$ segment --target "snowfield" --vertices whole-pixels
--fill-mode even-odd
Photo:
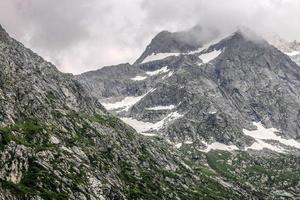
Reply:
[[[219,150],[228,151],[239,150],[239,148],[237,146],[233,145],[227,145],[222,143],[216,142],[211,143],[213,144],[209,144],[204,141],[201,142],[206,145],[206,149],[200,151],[208,152],[212,150]]]
[[[163,128],[164,124],[177,119],[183,116],[184,115],[177,113],[179,112],[173,112],[169,114],[164,118],[160,121],[153,123],[149,122],[145,122],[137,120],[133,118],[121,118],[122,122],[123,121],[134,128],[138,133],[149,136],[149,132],[148,134],[146,134],[147,132],[156,131],[162,128]]]
[[[108,110],[112,110],[123,109],[120,111],[127,111],[134,105],[138,102],[148,94],[156,90],[154,89],[149,90],[146,94],[139,96],[135,97],[131,96],[125,97],[122,101],[111,103],[103,103],[102,101],[102,105]]]
[[[171,110],[175,108],[175,105],[170,105],[168,106],[159,106],[148,108],[145,109],[148,110],[157,110],[155,111],[160,110]]]
[[[141,81],[147,79],[147,77],[143,76],[137,76],[133,78],[131,78],[131,80],[136,81]]]
[[[162,53],[154,54],[153,52],[153,54],[145,58],[142,63],[145,63],[157,60],[161,60],[171,56],[177,56],[181,54],[179,53]]]
[[[163,67],[160,69],[153,71],[147,71],[146,74],[150,76],[154,76],[162,73],[166,73],[170,71],[166,65],[165,67]]]
[[[253,122],[253,125],[257,127],[257,130],[250,131],[245,129],[243,131],[244,134],[254,138],[257,141],[249,147],[247,149],[261,150],[265,148],[275,151],[280,152],[284,152],[285,150],[284,148],[269,144],[270,143],[265,142],[265,140],[271,140],[276,141],[284,145],[300,149],[300,143],[293,139],[286,139],[276,135],[275,132],[279,132],[277,129],[273,128],[266,128],[260,123],[262,122]]]
[[[204,64],[208,63],[218,57],[222,52],[221,50],[214,50],[214,51],[207,53],[206,53],[199,55],[199,57],[203,62]]]
[[[296,56],[300,54],[300,52],[298,51],[294,51],[290,52],[285,52],[286,55],[291,56]]]

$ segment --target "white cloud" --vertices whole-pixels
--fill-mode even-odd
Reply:
[[[101,67],[107,65],[117,64],[123,62],[132,62],[141,54],[145,47],[156,33],[164,29],[173,31],[188,28],[198,23],[205,27],[219,28],[222,32],[227,32],[239,25],[245,25],[260,33],[268,31],[279,33],[283,37],[291,40],[296,39],[300,40],[300,11],[300,1],[296,0],[229,0],[225,2],[221,0],[155,0],[91,0],[87,1],[81,0],[62,0],[58,1],[46,0],[0,0],[0,22],[10,34],[41,55],[54,63],[63,71],[77,73]]]

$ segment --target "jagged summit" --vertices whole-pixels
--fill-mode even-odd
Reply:
[[[257,41],[265,41],[265,39],[259,35],[253,30],[248,27],[244,26],[239,26],[235,32],[235,33],[243,35],[246,39]]]
[[[218,31],[211,29],[203,29],[201,26],[197,25],[192,28],[188,30],[184,31],[176,32],[163,31],[159,33],[154,37],[141,56],[137,59],[136,64],[143,62],[146,57],[162,53],[184,53],[196,50],[202,46],[206,43],[214,38],[219,34]]]
[[[168,31],[163,31],[154,37],[151,42],[141,56],[137,60],[134,64],[139,64],[151,62],[157,60],[161,60],[168,57],[173,56],[178,56],[184,54],[193,54],[198,53],[202,51],[208,52],[215,49],[217,50],[223,48],[227,46],[238,46],[247,43],[253,43],[253,46],[268,47],[268,42],[262,37],[249,28],[242,26],[237,28],[230,34],[221,34],[217,31],[212,29],[204,29],[199,26],[196,26],[191,29],[185,31],[177,32],[172,33]]]

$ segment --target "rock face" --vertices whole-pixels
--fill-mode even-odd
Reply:
[[[189,199],[203,197],[209,195],[215,198],[224,199],[237,199],[242,196],[250,195],[251,191],[243,194],[222,185],[216,175],[200,174],[189,167],[177,154],[172,147],[159,138],[149,139],[139,135],[131,128],[105,110],[102,105],[83,88],[72,75],[59,72],[51,63],[47,62],[12,38],[0,27],[0,34],[0,193],[0,199],[10,200],[33,199]],[[107,91],[106,95],[115,95]],[[204,168],[204,164],[197,166]]]
[[[248,30],[241,29],[217,42],[206,44],[196,52],[192,47],[188,53],[183,53],[162,59],[129,66],[129,64],[111,67],[106,67],[94,72],[88,72],[76,77],[109,109],[115,112],[128,123],[137,129],[141,126],[148,126],[148,129],[140,129],[142,133],[153,133],[162,135],[174,143],[182,143],[186,141],[191,141],[202,146],[216,142],[228,145],[234,145],[241,149],[249,148],[256,141],[254,137],[244,134],[244,129],[255,130],[254,122],[261,122],[265,128],[275,128],[281,138],[299,139],[300,129],[299,121],[300,111],[299,91],[300,81],[300,68],[286,55],[271,45],[267,41]],[[143,77],[138,80],[133,77]],[[106,93],[113,90],[113,93]],[[125,65],[127,73],[124,71]]]

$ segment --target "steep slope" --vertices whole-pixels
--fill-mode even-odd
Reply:
[[[218,175],[211,175],[207,173],[198,173],[185,164],[177,155],[171,147],[159,138],[149,139],[139,135],[134,130],[106,111],[96,99],[90,96],[80,84],[69,74],[64,74],[60,72],[53,66],[12,38],[0,26],[0,171],[0,199],[10,200],[25,199],[200,199],[206,197],[212,199],[237,199],[242,196],[246,197],[251,195],[251,190],[245,191],[237,186],[233,188],[223,185]],[[202,165],[197,165],[201,169],[207,169]]]

